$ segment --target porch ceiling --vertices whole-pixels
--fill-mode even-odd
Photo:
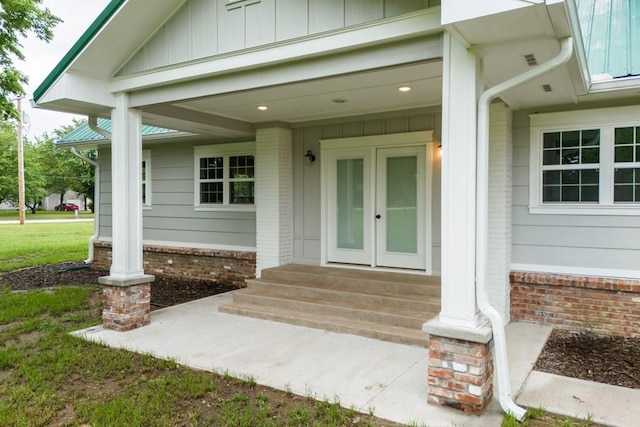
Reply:
[[[278,122],[288,124],[343,117],[440,105],[442,98],[442,62],[437,60],[343,75],[235,92],[159,105],[142,107],[146,123],[183,130],[227,137],[234,136],[241,137],[253,134],[254,129],[262,124]],[[411,90],[403,93],[397,89],[401,86],[410,86]],[[262,105],[269,107],[265,112],[257,109]]]

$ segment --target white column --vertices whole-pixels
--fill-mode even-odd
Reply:
[[[513,152],[512,137],[512,110],[501,102],[495,102],[490,105],[489,142],[489,149],[488,238],[488,259],[487,286],[490,303],[503,317],[506,324],[510,319],[510,287],[509,278],[511,258],[512,161]]]
[[[259,278],[262,269],[291,263],[293,255],[293,198],[292,157],[292,130],[281,128],[258,129],[256,136],[256,244],[257,257],[256,274]]]
[[[476,120],[479,73],[480,66],[477,53],[472,49],[465,48],[456,38],[445,32],[444,36],[442,146],[442,281],[441,310],[438,320],[441,325],[476,329],[484,323],[477,310],[475,294],[475,269],[476,173]]]
[[[116,98],[116,106],[112,113],[112,262],[110,273],[111,279],[124,280],[144,276],[142,252],[142,229],[141,164],[142,160],[141,115],[140,111],[129,107],[127,94],[119,94]]]

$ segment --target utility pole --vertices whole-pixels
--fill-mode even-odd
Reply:
[[[25,211],[24,213],[25,200],[24,165],[23,134],[22,102],[22,98],[17,98],[18,115],[19,114],[17,133],[18,141],[18,195],[19,221],[20,225],[24,225],[25,219]]]

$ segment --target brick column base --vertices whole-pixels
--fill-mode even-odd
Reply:
[[[103,326],[104,328],[123,332],[145,326],[150,323],[150,293],[151,283],[154,279],[154,276],[145,275],[139,278],[122,280],[120,279],[114,279],[109,276],[99,278],[99,283],[103,284]]]
[[[493,395],[493,339],[486,343],[472,342],[464,340],[430,335],[429,342],[428,391],[428,403],[450,407],[474,414],[483,412]]]

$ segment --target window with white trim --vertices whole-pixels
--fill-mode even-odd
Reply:
[[[530,198],[529,209],[531,213],[609,214],[616,215],[640,214],[640,108],[636,106],[530,115],[531,123],[530,174]]]
[[[255,194],[255,143],[239,143],[237,144],[225,144],[195,147],[194,178],[195,185],[194,190],[195,208],[208,209],[255,210],[254,202]]]
[[[151,206],[151,150],[142,150],[142,200],[143,208],[150,208]]]

